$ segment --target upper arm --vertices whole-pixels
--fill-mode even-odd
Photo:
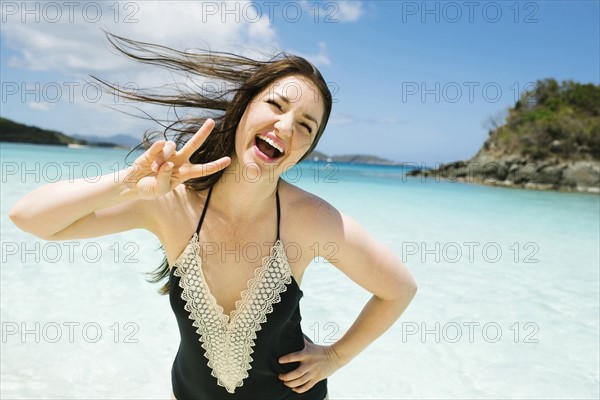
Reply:
[[[81,218],[62,230],[44,239],[49,240],[60,240],[81,239],[101,236],[133,229],[145,229],[154,232],[157,224],[153,216],[156,212],[156,208],[158,203],[156,200],[143,200],[135,199],[93,212]]]
[[[396,254],[387,247],[373,238],[362,226],[353,219],[337,210],[327,203],[323,202],[316,213],[314,231],[319,237],[320,255],[334,265],[355,282],[378,297],[385,300],[395,299],[409,291],[414,293],[416,289],[416,284],[409,270]]]

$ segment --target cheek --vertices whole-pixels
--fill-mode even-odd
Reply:
[[[242,116],[236,130],[236,134],[235,139],[236,147],[244,147],[248,141],[253,140],[253,136],[251,139],[248,133],[252,131],[252,127],[256,125],[256,123],[252,117],[252,107]]]
[[[305,151],[311,146],[312,142],[312,138],[309,136],[305,134],[298,134],[295,141],[294,146],[294,150],[297,151]]]

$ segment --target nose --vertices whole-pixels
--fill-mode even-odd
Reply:
[[[290,113],[280,114],[279,118],[274,125],[275,128],[281,135],[290,136],[292,135],[293,127],[293,115]]]

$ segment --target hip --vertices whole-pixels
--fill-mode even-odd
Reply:
[[[172,392],[171,397],[171,399],[169,400],[177,400],[174,394]],[[323,400],[329,400],[329,395],[327,394]]]

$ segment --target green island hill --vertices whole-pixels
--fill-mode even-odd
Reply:
[[[5,118],[0,117],[0,142],[54,145],[65,146],[77,148],[92,147],[125,148],[124,146],[110,142],[96,141],[90,141],[80,138],[75,138],[57,131],[43,129],[38,127],[21,124]]]
[[[600,86],[566,81],[559,84],[555,79],[537,80],[533,89],[523,93],[514,106],[510,108],[503,124],[498,124],[489,131],[489,136],[481,148],[471,159],[452,162],[435,169],[418,169],[407,172],[407,176],[431,177],[435,179],[531,189],[600,193]]]

